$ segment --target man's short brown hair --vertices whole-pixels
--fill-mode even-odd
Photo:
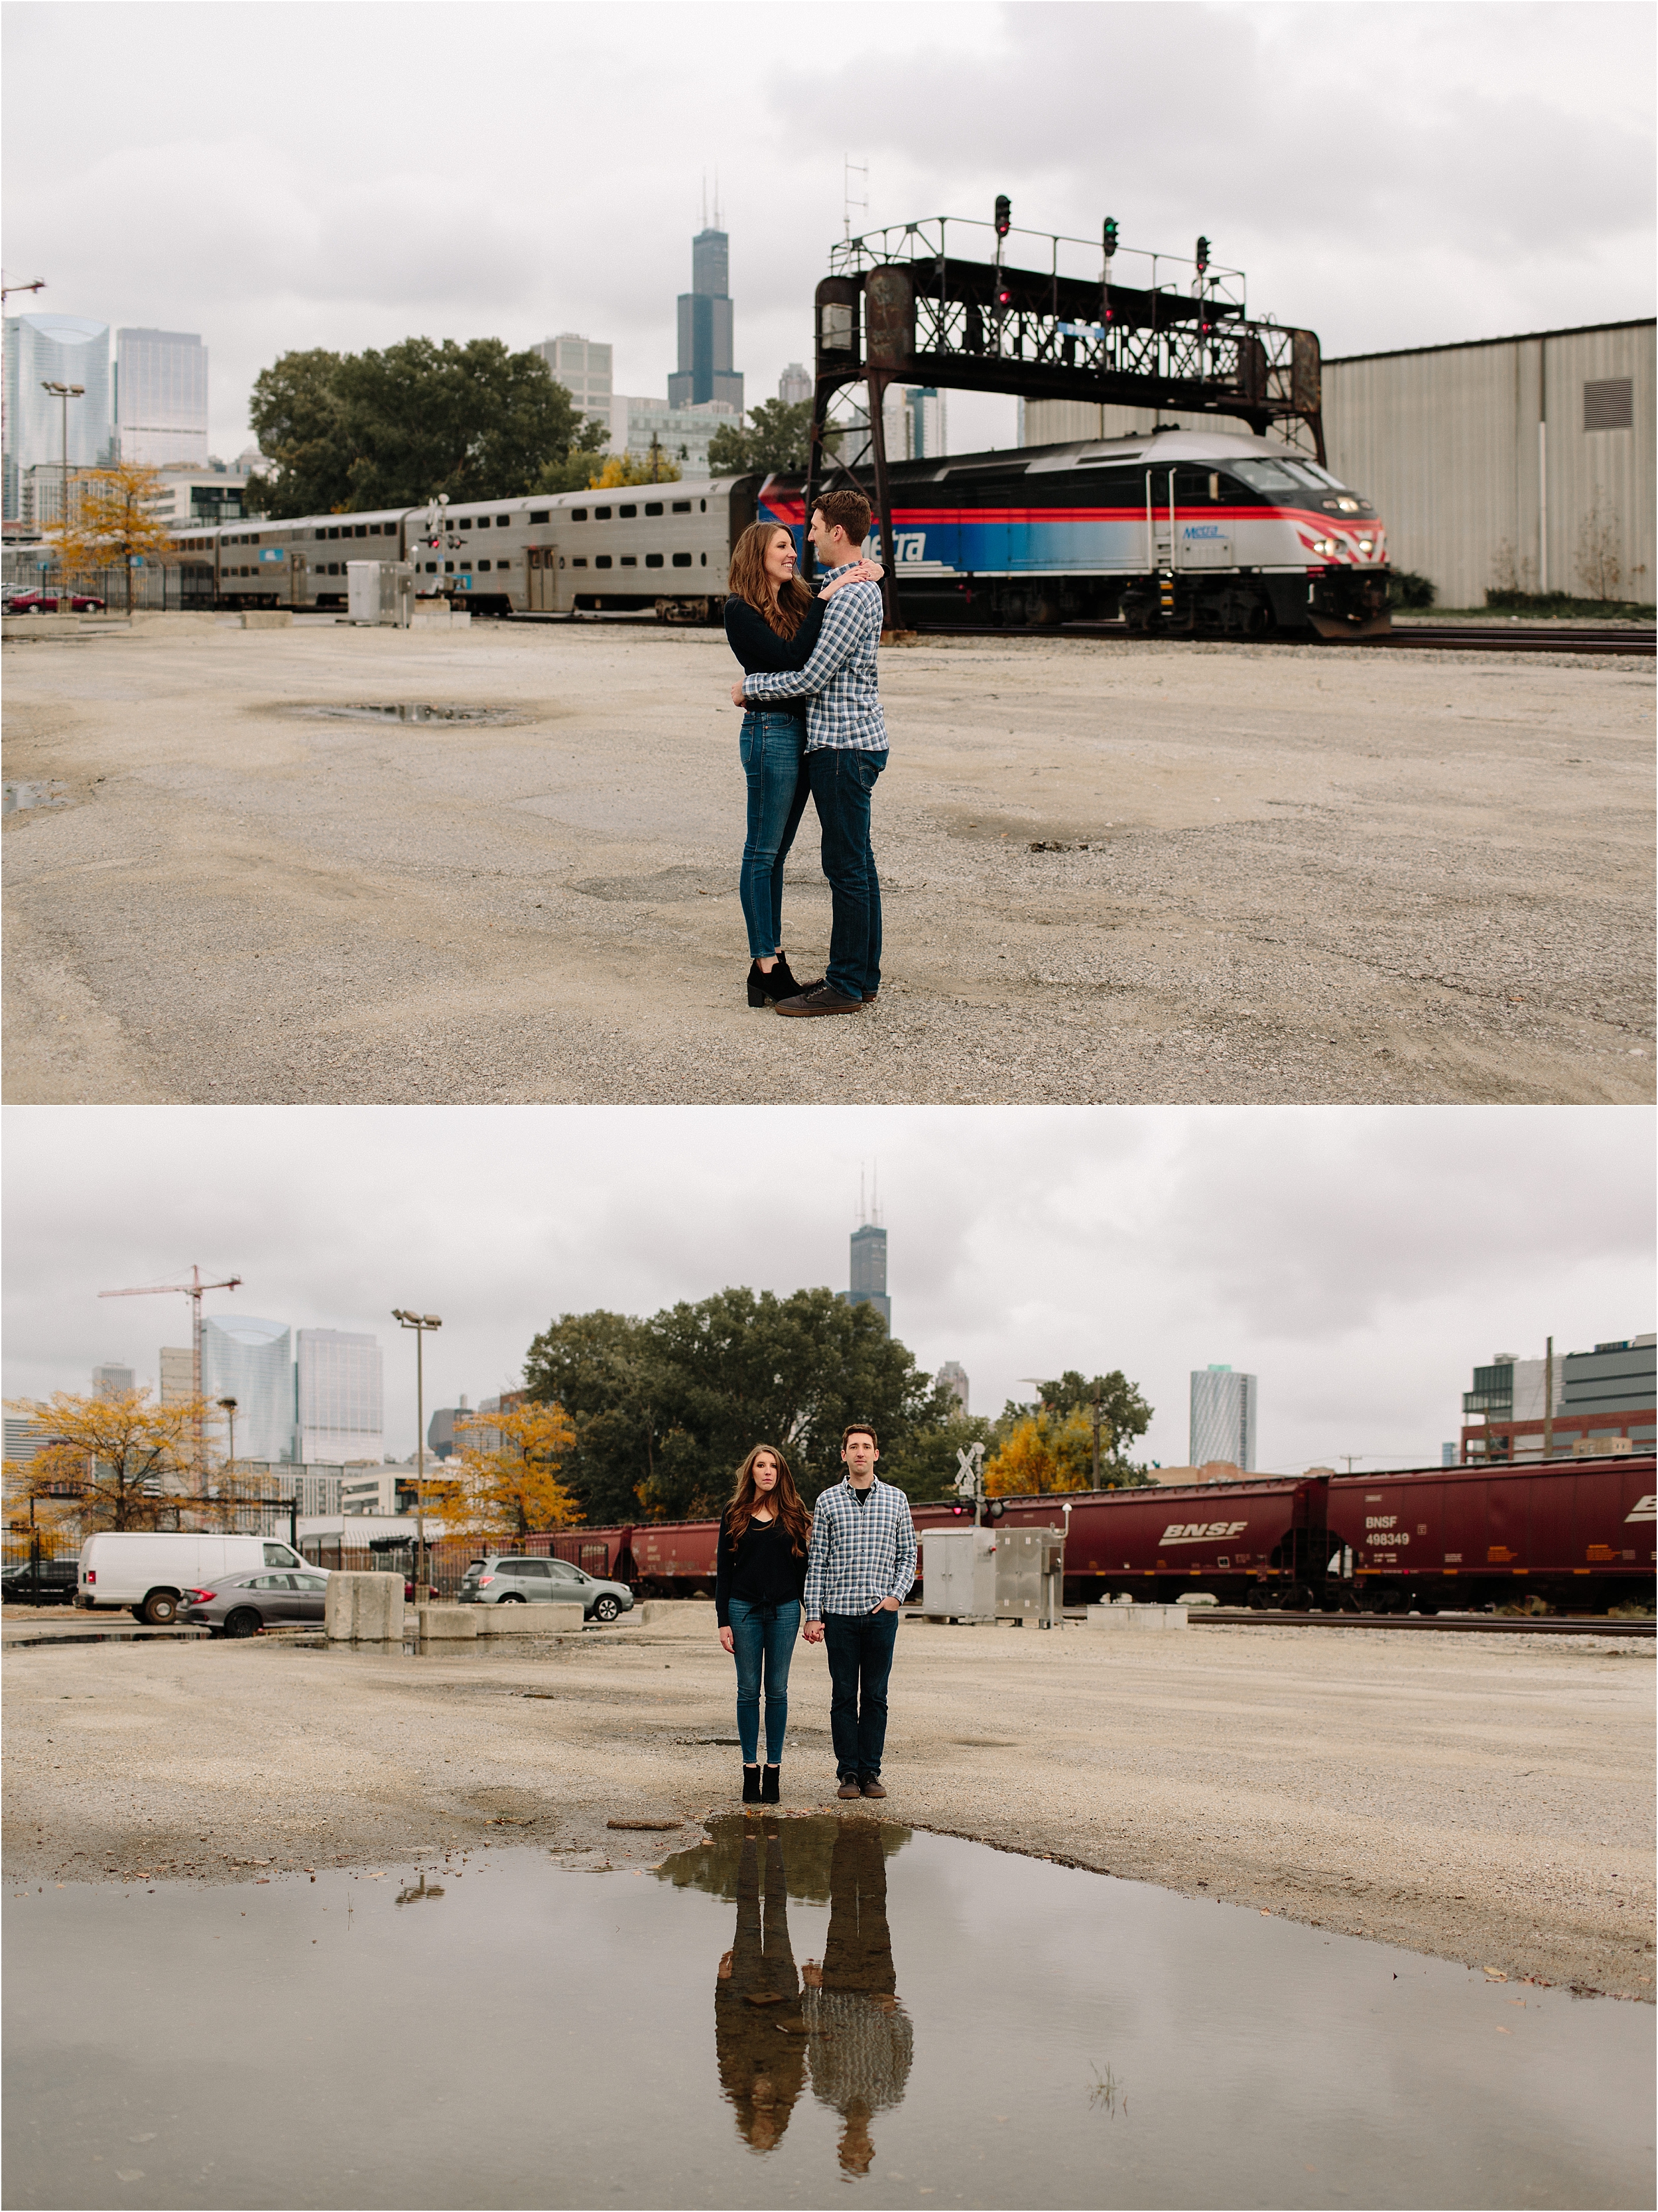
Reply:
[[[814,512],[821,513],[831,527],[841,527],[853,547],[861,547],[870,532],[872,511],[869,501],[856,489],[840,487],[823,493],[814,500]]]
[[[868,1435],[878,1455],[879,1449],[878,1437],[872,1425],[867,1422],[855,1421],[842,1430],[841,1446],[843,1451],[849,1438],[855,1434],[864,1434]]]

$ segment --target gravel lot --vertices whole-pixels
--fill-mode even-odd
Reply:
[[[1219,1627],[1162,1635],[950,1628],[906,1622],[895,1668],[884,1816],[1225,1900],[1507,1972],[1653,1998],[1653,1645]],[[330,1650],[282,1643],[104,1645],[13,1650],[7,1662],[6,1872],[15,1880],[254,1880],[276,1868],[382,1864],[421,1849],[528,1841],[587,1864],[641,1864],[661,1856],[662,1833],[610,1830],[608,1820],[695,1820],[737,1802],[734,1732],[732,1666],[715,1643],[711,1606],[691,1616],[446,1658]],[[795,1661],[783,1804],[835,1810],[825,1662],[803,1644]]]
[[[1632,661],[1021,639],[927,642],[885,654],[882,680],[896,750],[877,799],[889,957],[880,1005],[848,1021],[784,1025],[742,1003],[746,958],[735,886],[744,820],[730,657],[719,635],[588,625],[394,633],[317,624],[254,633],[189,615],[86,640],[9,644],[6,775],[56,785],[62,801],[9,817],[8,1098],[15,1102],[1634,1102],[1651,1098],[1651,672]],[[809,815],[786,914],[797,973],[818,972],[829,917]],[[495,726],[390,726],[306,716],[307,705],[422,700],[505,709]]]

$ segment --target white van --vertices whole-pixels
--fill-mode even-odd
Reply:
[[[86,1538],[80,1551],[76,1603],[90,1610],[130,1608],[142,1621],[158,1626],[173,1623],[185,1590],[210,1587],[214,1578],[267,1568],[301,1568],[308,1565],[287,1542],[253,1535],[168,1532],[100,1532]]]

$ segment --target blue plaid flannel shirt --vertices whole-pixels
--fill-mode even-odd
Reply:
[[[886,751],[890,743],[878,697],[877,661],[883,614],[880,586],[866,583],[848,586],[827,600],[818,642],[804,668],[798,672],[750,673],[744,680],[744,702],[753,704],[807,696],[807,750],[836,749]],[[828,574],[825,582],[843,573],[844,567]]]
[[[821,1620],[825,1611],[840,1614],[866,1614],[890,1596],[903,1601],[914,1582],[917,1547],[908,1499],[902,1491],[876,1479],[864,1504],[858,1503],[848,1480],[825,1492],[816,1503],[804,1593],[804,1615],[808,1621]]]

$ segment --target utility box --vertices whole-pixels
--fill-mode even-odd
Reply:
[[[962,1621],[993,1621],[997,1613],[997,1532],[970,1526],[958,1528],[927,1530],[922,1539],[923,1611],[926,1616]]]
[[[414,599],[414,571],[411,564],[389,562],[353,561],[346,563],[348,578],[348,618],[352,624],[389,625],[407,629],[410,625]]]
[[[1064,1531],[1056,1528],[1011,1528],[1003,1525],[995,1531],[995,1610],[998,1617],[1050,1628],[1063,1622]]]

